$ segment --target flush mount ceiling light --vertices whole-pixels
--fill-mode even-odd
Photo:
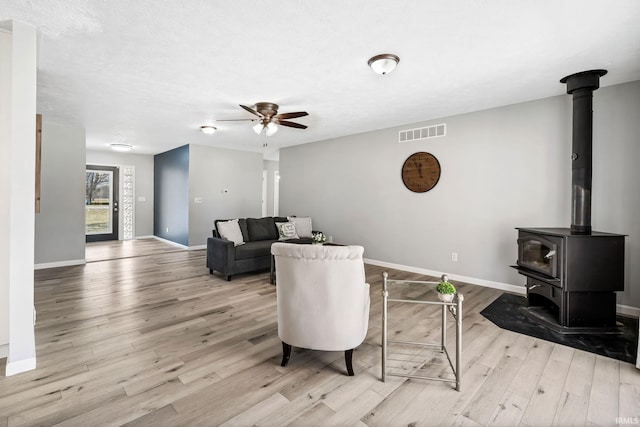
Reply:
[[[110,143],[110,148],[115,151],[123,152],[127,152],[133,150],[133,146],[129,144],[121,143]]]
[[[205,134],[210,135],[215,133],[217,129],[216,127],[209,125],[204,125],[200,127],[200,130]]]
[[[368,64],[373,71],[381,75],[385,75],[393,71],[399,62],[399,57],[393,54],[381,54],[373,57],[369,59]]]

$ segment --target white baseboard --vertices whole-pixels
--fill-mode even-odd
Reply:
[[[5,345],[0,345],[0,358],[4,358],[8,357],[8,344],[3,344]]]
[[[174,246],[179,247],[183,249],[189,249],[189,247],[163,238],[156,236],[152,236],[156,239],[164,242]]]
[[[149,236],[151,237],[164,242],[184,249],[190,250],[199,250],[206,249],[206,244],[202,245],[190,246],[186,246],[169,240],[153,235],[155,236]]]
[[[42,263],[34,264],[34,270],[46,269],[50,268],[65,267],[69,266],[82,265],[86,264],[86,259],[79,259],[77,260],[69,260],[56,262],[46,263]]]
[[[441,272],[421,268],[397,264],[387,262],[368,259],[364,259],[364,262],[370,264],[378,266],[431,276],[439,277],[443,274],[447,275],[449,279],[492,288],[506,291],[522,295],[526,294],[526,290],[524,286],[513,285],[465,276],[458,275],[440,271]]]
[[[7,360],[5,375],[7,377],[24,372],[35,369],[36,367],[36,357],[25,359],[13,362]]]
[[[617,305],[617,313],[620,314],[627,316],[632,317],[640,318],[640,308],[618,304]]]
[[[526,295],[526,288],[522,286],[501,283],[470,277],[434,271],[426,269],[403,265],[368,259],[364,259],[364,262],[370,264],[382,267],[390,268],[430,276],[440,277],[442,274],[446,274],[450,279],[472,284],[483,286],[506,291],[522,295]],[[640,308],[618,304],[616,309],[617,313],[623,315],[640,318]]]
[[[153,235],[150,235],[146,236],[137,236],[133,239],[135,240],[148,239],[155,238],[157,237]]]

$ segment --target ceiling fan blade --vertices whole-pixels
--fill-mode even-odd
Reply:
[[[262,118],[262,115],[256,111],[252,109],[249,107],[243,105],[239,105],[240,107],[253,114],[261,118]]]
[[[250,119],[220,119],[214,120],[217,122],[223,122],[240,121],[256,121],[259,119],[248,118]]]
[[[283,126],[291,127],[301,129],[305,129],[308,127],[306,126],[298,123],[287,121],[279,120],[278,123],[279,124]]]
[[[302,117],[306,116],[309,114],[306,112],[293,112],[289,113],[285,113],[279,114],[275,117],[278,119],[288,119]]]

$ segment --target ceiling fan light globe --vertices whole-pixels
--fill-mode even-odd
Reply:
[[[266,125],[266,134],[267,136],[271,136],[277,132],[278,130],[278,128],[276,124],[271,122]]]
[[[259,135],[264,127],[265,126],[261,123],[258,123],[252,127],[255,133]]]

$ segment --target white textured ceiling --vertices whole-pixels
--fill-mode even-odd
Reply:
[[[278,148],[562,94],[566,87],[557,81],[567,74],[600,67],[610,71],[600,82],[604,86],[640,79],[640,0],[454,0],[448,1],[312,0],[0,0],[0,21],[14,19],[34,24],[39,32],[38,110],[48,121],[85,126],[88,149],[105,149],[110,142],[132,143],[137,153],[159,153],[188,143],[264,152],[268,157]],[[219,122],[215,120],[252,117],[237,104],[251,105],[261,101],[280,103],[280,112],[307,111],[310,116],[292,120],[309,126],[307,130],[283,128],[262,146],[265,136],[252,133],[251,122]],[[389,52],[402,58],[395,72],[383,77],[375,74],[366,66],[370,56]],[[202,124],[213,124],[220,130],[209,137],[198,130]]]

